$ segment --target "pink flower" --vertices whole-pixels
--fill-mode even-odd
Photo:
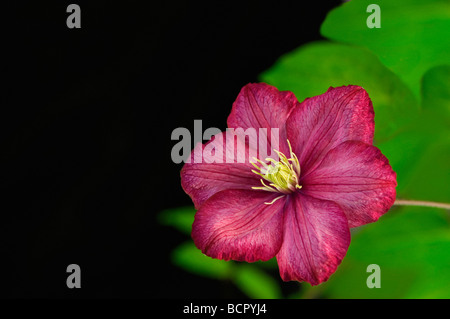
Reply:
[[[267,128],[267,134],[259,132],[259,137],[267,140],[269,147],[271,130],[277,128],[280,136],[276,158],[258,159],[254,164],[248,159],[240,163],[236,158],[252,153],[249,143],[230,134],[220,133],[204,145],[198,144],[191,155],[191,162],[185,164],[181,172],[182,188],[189,194],[198,210],[193,224],[192,235],[195,245],[205,254],[213,258],[251,262],[268,260],[276,256],[281,277],[285,281],[293,280],[306,281],[314,285],[324,282],[333,274],[348,250],[350,239],[349,227],[355,227],[375,221],[391,207],[395,199],[396,175],[385,156],[373,145],[374,123],[374,113],[371,101],[366,91],[359,86],[347,86],[329,89],[326,93],[298,102],[293,93],[278,91],[275,87],[260,83],[244,85],[233,105],[228,121],[228,128]],[[208,158],[215,154],[201,153],[210,143],[223,144],[224,149],[235,143],[244,144],[233,149],[235,155],[233,163],[218,163]],[[203,155],[203,163],[193,160],[199,154]]]

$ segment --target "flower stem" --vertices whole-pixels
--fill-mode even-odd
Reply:
[[[432,202],[427,201],[407,200],[397,200],[399,199],[395,200],[394,205],[416,206],[420,206],[433,207],[437,208],[448,209],[450,210],[450,204],[446,203]]]

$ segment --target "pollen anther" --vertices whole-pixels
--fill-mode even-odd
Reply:
[[[271,192],[279,192],[285,194],[289,194],[303,187],[299,185],[300,165],[297,157],[293,152],[289,140],[286,140],[289,146],[290,156],[289,158],[281,152],[277,150],[274,150],[277,154],[279,158],[279,162],[272,158],[266,158],[265,162],[257,158],[253,158],[260,166],[255,163],[251,164],[258,170],[252,170],[252,172],[261,176],[261,184],[264,186],[258,187],[252,187],[252,189],[259,190],[263,190]],[[271,204],[283,196],[279,196],[271,202],[265,204]],[[271,183],[268,185],[263,181],[265,180]]]

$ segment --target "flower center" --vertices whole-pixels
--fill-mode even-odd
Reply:
[[[290,158],[288,158],[282,153],[276,150],[275,151],[279,157],[279,162],[271,158],[266,158],[264,162],[255,158],[254,159],[260,166],[255,163],[252,163],[258,170],[252,170],[252,172],[261,176],[262,187],[253,187],[251,188],[273,192],[280,192],[284,194],[288,194],[293,192],[297,189],[301,189],[303,187],[299,185],[300,165],[297,157],[293,152],[289,140],[287,140],[290,152]],[[268,186],[264,181],[265,180],[270,182]]]

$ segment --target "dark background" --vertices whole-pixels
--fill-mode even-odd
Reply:
[[[305,43],[320,39],[319,27],[329,9],[338,5],[341,1],[249,2],[150,2],[75,1],[81,8],[81,29],[68,29],[66,25],[68,1],[29,1],[2,7],[2,34],[0,136],[1,142],[0,297],[87,298],[105,297],[134,298],[244,297],[233,285],[192,275],[170,264],[170,251],[187,238],[173,229],[158,225],[155,215],[163,209],[192,204],[180,185],[179,172],[182,166],[171,161],[170,152],[176,141],[171,141],[171,132],[179,126],[193,131],[194,118],[203,120],[203,129],[210,127],[226,128],[226,119],[241,86],[258,80],[258,74],[269,67],[283,54]],[[81,289],[68,289],[66,267],[73,262],[81,267]]]

